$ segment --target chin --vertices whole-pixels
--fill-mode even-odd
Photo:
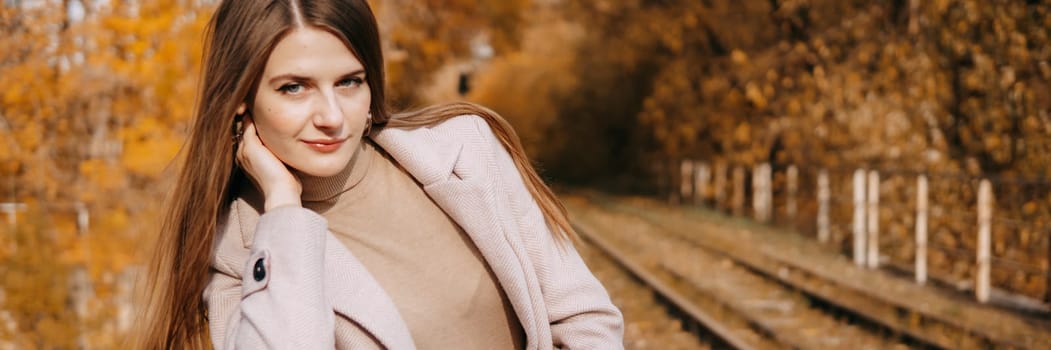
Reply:
[[[344,170],[348,166],[351,157],[347,156],[343,156],[341,157],[325,157],[328,159],[316,159],[305,164],[297,164],[292,166],[300,173],[315,177],[329,177],[337,175]]]

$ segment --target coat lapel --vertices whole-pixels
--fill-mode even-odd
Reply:
[[[325,264],[326,294],[335,312],[351,320],[374,337],[387,349],[413,349],[414,345],[409,331],[392,300],[362,263],[333,235],[329,233],[326,240]],[[250,248],[254,237],[254,230],[260,215],[261,207],[249,203],[262,203],[254,200],[259,197],[254,191],[244,192],[245,198],[236,203],[235,208],[240,227],[244,248]]]
[[[530,348],[535,348],[536,333],[534,312],[527,283],[522,267],[525,262],[512,245],[514,224],[499,214],[507,208],[500,208],[491,167],[495,166],[495,162],[484,158],[490,145],[476,133],[464,132],[464,128],[476,128],[473,118],[454,118],[434,128],[457,128],[453,131],[428,128],[406,130],[398,129],[380,130],[373,139],[422,184],[425,191],[439,207],[464,229],[496,276],[499,284],[507,296],[525,332]]]
[[[326,293],[331,301],[334,311],[353,321],[366,331],[370,333],[387,349],[414,349],[411,334],[390,297],[362,264],[333,235],[329,234],[326,243],[327,250],[326,257]]]

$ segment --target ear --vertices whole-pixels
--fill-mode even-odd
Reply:
[[[243,115],[246,111],[247,108],[245,103],[243,102],[237,107],[235,115]]]

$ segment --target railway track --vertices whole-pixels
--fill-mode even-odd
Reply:
[[[574,225],[577,230],[589,244],[601,251],[604,263],[614,264],[633,277],[652,292],[654,296],[667,310],[670,315],[680,321],[683,329],[716,348],[753,349],[756,342],[761,341],[759,333],[751,332],[743,320],[738,320],[736,324],[726,319],[721,313],[714,315],[712,308],[720,306],[716,303],[705,303],[705,299],[681,284],[674,276],[647,268],[631,259],[620,247],[616,247],[607,240],[591,233],[591,227],[581,227],[579,223]],[[627,319],[633,316],[627,310],[623,310]],[[626,342],[632,342],[631,336],[626,335]]]
[[[735,242],[718,242],[683,232],[665,218],[653,217],[631,209],[580,196],[568,196],[566,204],[581,235],[650,287],[682,321],[684,328],[719,348],[752,349],[895,349],[918,348],[1036,348],[1024,339],[1000,339],[959,327],[950,320],[940,320],[897,303],[881,299],[854,287],[840,285],[807,270],[760,254],[745,254],[749,247],[727,248]]]
[[[602,282],[613,301],[623,313],[625,322],[624,345],[627,350],[659,349],[664,350],[703,350],[728,347],[712,341],[710,337],[697,337],[695,330],[703,329],[695,325],[689,325],[669,301],[661,297],[662,294],[653,292],[653,288],[645,281],[641,280],[632,271],[592,242],[577,242],[577,248],[595,276]]]

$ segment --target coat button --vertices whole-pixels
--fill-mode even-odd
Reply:
[[[261,281],[265,278],[266,274],[264,263],[264,258],[259,258],[254,265],[253,274],[255,281]]]

